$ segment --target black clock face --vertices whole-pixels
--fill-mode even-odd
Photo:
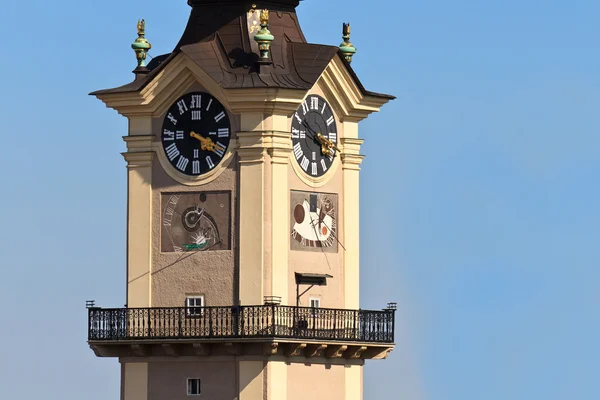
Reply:
[[[210,94],[201,92],[187,93],[177,100],[170,108],[165,116],[162,129],[161,140],[165,154],[171,165],[183,174],[191,176],[199,176],[212,170],[221,162],[227,151],[230,142],[231,130],[229,117],[224,107]]]
[[[325,174],[330,168],[337,153],[337,128],[335,119],[332,109],[323,98],[317,95],[310,95],[302,104],[294,114],[292,118],[292,140],[294,157],[304,172],[313,177],[319,177]]]

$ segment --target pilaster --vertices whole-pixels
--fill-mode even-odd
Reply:
[[[154,154],[152,147],[151,123],[149,118],[130,120],[130,136],[124,137],[128,151],[122,154],[127,162],[127,181],[128,187],[127,216],[127,307],[151,307],[151,269],[152,263],[151,250],[152,228],[151,220],[152,206],[152,165]]]
[[[345,243],[344,262],[345,308],[352,309],[359,309],[359,260],[360,254],[359,249],[360,245],[359,228],[359,174],[363,156],[359,154],[363,140],[353,137],[352,133],[356,131],[356,123],[350,122],[344,122],[344,132],[349,134],[350,137],[342,138],[341,142],[343,149],[343,154],[341,155],[343,178],[344,210],[344,239]]]
[[[121,400],[148,400],[148,363],[122,363],[122,377],[123,381],[122,398]]]

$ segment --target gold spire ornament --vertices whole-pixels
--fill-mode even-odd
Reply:
[[[342,52],[345,59],[350,63],[352,62],[352,59],[357,50],[350,41],[350,23],[343,23],[343,37],[342,35],[343,41],[339,47],[340,51]]]
[[[260,11],[260,26],[261,28],[254,37],[254,40],[258,43],[259,47],[260,56],[259,57],[259,63],[266,64],[270,64],[270,50],[271,44],[274,40],[274,37],[271,33],[268,28],[269,16],[269,10],[265,9]]]
[[[145,28],[146,26],[144,18],[138,21],[137,26],[138,37],[131,46],[135,53],[138,65],[134,71],[136,73],[146,73],[149,71],[146,65],[146,58],[148,50],[152,47],[145,37]]]

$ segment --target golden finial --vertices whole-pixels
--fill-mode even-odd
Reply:
[[[260,17],[261,27],[257,34],[254,36],[254,40],[258,43],[260,53],[258,62],[261,64],[271,64],[270,55],[269,55],[271,44],[274,40],[274,37],[268,29],[269,13],[268,9],[263,9],[260,13]]]
[[[138,35],[145,35],[145,20],[143,19],[139,20],[138,21],[137,25]]]
[[[138,37],[131,46],[135,52],[138,65],[134,72],[139,73],[146,73],[149,71],[146,67],[146,57],[148,50],[152,47],[145,37],[145,19],[140,19],[137,24]]]
[[[352,59],[357,50],[350,41],[350,23],[343,23],[343,42],[339,45],[340,50],[344,56],[344,57],[350,64],[352,61]]]
[[[267,9],[263,9],[262,11],[261,9],[260,18],[261,24],[268,24],[269,18],[269,10]]]

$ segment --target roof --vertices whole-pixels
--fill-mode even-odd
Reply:
[[[257,65],[258,51],[256,43],[251,37],[252,22],[248,20],[245,2],[234,0],[188,0],[193,7],[187,27],[173,52],[156,57],[148,64],[149,74],[139,75],[133,82],[119,87],[95,91],[91,95],[134,92],[142,90],[172,60],[180,53],[184,53],[224,89],[261,88],[282,88],[308,90],[313,86],[334,57],[340,57],[356,84],[364,95],[393,99],[393,96],[367,91],[336,46],[307,43],[299,24],[294,8],[298,4],[298,0],[276,0],[266,1],[271,7],[269,22],[269,28],[275,39],[271,46],[272,65]]]

